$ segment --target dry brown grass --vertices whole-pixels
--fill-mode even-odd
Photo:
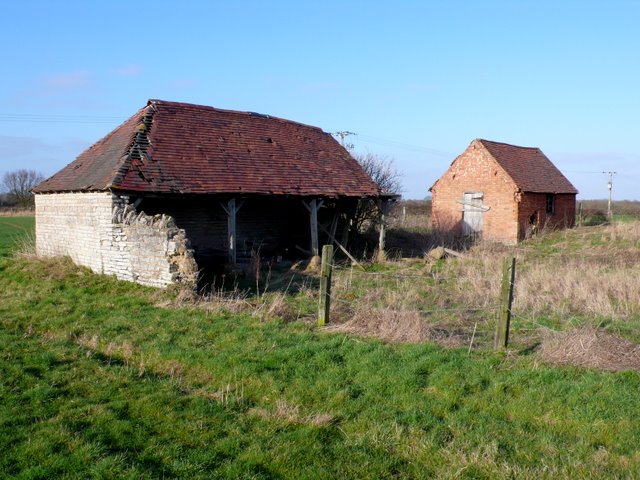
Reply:
[[[35,212],[34,208],[28,208],[6,207],[8,208],[0,208],[0,217],[17,217],[34,216]]]
[[[158,291],[156,305],[162,308],[197,308],[212,313],[217,313],[226,312],[235,314],[246,312],[251,312],[255,309],[255,305],[249,301],[247,293],[236,289],[227,291],[223,290],[217,290],[201,295],[188,288],[179,288],[173,296],[168,296],[162,291]]]
[[[612,371],[632,370],[640,371],[640,346],[622,338],[592,327],[586,327],[576,330],[564,332],[554,332],[547,329],[543,335],[543,341],[538,351],[539,356],[544,362],[569,365]]]
[[[307,415],[302,415],[300,406],[291,404],[282,399],[278,399],[272,409],[256,408],[249,409],[249,413],[264,419],[273,420],[287,424],[293,425],[298,424],[305,424],[320,427],[335,423],[337,420],[335,416],[325,413],[319,413]]]
[[[521,315],[532,316],[553,314],[558,315],[570,315],[575,314],[597,317],[619,317],[626,318],[640,313],[640,229],[640,221],[586,229],[584,235],[581,231],[565,232],[566,242],[556,243],[554,252],[541,256],[537,247],[526,244],[517,248],[513,248],[484,244],[472,249],[467,259],[448,261],[442,272],[443,276],[459,278],[451,295],[460,303],[467,304],[480,300],[498,299],[501,261],[504,256],[515,255],[517,259],[514,310]],[[596,244],[583,247],[578,249],[570,244],[583,235]]]
[[[18,257],[29,258],[36,258],[36,249],[35,234],[30,233],[19,236],[17,239],[13,250],[13,254]]]
[[[263,295],[251,313],[262,321],[269,321],[279,319],[288,322],[296,320],[299,315],[286,301],[286,295],[280,291],[272,294]]]
[[[640,278],[637,264],[624,262],[621,258],[590,258],[565,258],[558,266],[548,261],[530,264],[518,276],[514,307],[518,311],[536,315],[554,313],[563,315],[578,314],[600,317],[626,317],[640,313]]]
[[[478,346],[480,339],[480,333],[476,331],[477,324],[461,315],[455,314],[448,320],[431,323],[418,310],[398,310],[393,307],[381,308],[372,308],[363,304],[354,308],[344,304],[338,304],[337,308],[332,309],[332,324],[326,328],[327,331],[345,333],[366,337],[374,337],[390,343],[419,343],[427,341],[436,343],[447,348],[454,348]],[[482,340],[486,342],[486,328],[482,329]],[[476,319],[477,323],[481,323],[482,327],[486,327],[486,322],[480,319]]]
[[[376,337],[388,342],[418,343],[428,339],[426,326],[417,311],[361,307],[357,307],[350,318],[342,323],[326,327],[327,331],[351,333],[362,336]]]
[[[436,264],[428,259],[422,259],[423,268],[416,268],[418,260],[387,262],[388,270],[378,274],[344,270],[334,274],[333,304],[331,321],[339,324],[331,326],[330,330],[377,337],[388,342],[420,342],[428,340],[452,347],[470,345],[475,325],[481,338],[474,341],[488,345],[499,299],[502,259],[514,255],[517,259],[514,312],[519,341],[529,344],[539,341],[537,319],[544,318],[561,329],[572,328],[572,322],[578,318],[580,324],[600,325],[604,320],[622,331],[631,331],[640,314],[640,222],[634,222],[551,233],[530,240],[516,247],[487,243],[480,244],[467,251],[464,258],[450,257]]]

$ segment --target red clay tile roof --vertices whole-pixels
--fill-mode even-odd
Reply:
[[[539,148],[514,146],[509,144],[479,139],[478,141],[482,144],[513,180],[520,189],[525,192],[542,193],[569,193],[578,194],[577,190],[569,181],[542,152]]]
[[[124,123],[84,152],[73,162],[33,189],[37,193],[68,191],[97,191],[111,189],[155,193],[209,194],[214,193],[242,193],[329,196],[376,196],[380,194],[378,187],[344,148],[329,134],[318,128],[270,116],[160,100],[150,100],[148,104]]]

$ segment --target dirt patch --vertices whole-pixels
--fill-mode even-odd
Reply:
[[[585,327],[580,329],[567,332],[560,332],[546,331],[543,335],[543,341],[538,351],[539,357],[545,362],[611,371],[631,370],[640,371],[640,346],[620,337],[592,327]]]

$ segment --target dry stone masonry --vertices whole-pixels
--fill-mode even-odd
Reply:
[[[95,272],[115,276],[119,279],[156,287],[164,287],[176,282],[193,288],[197,282],[198,268],[184,230],[177,228],[172,218],[166,215],[150,216],[136,210],[127,197],[108,192],[88,192],[80,193],[36,194],[36,251],[39,256],[69,256],[75,263],[89,267]]]

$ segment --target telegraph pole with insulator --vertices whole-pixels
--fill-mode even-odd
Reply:
[[[612,222],[612,197],[613,179],[613,175],[617,174],[617,172],[613,171],[605,171],[601,173],[608,174],[609,178],[607,186],[608,186],[608,206],[607,215],[609,222]]]

